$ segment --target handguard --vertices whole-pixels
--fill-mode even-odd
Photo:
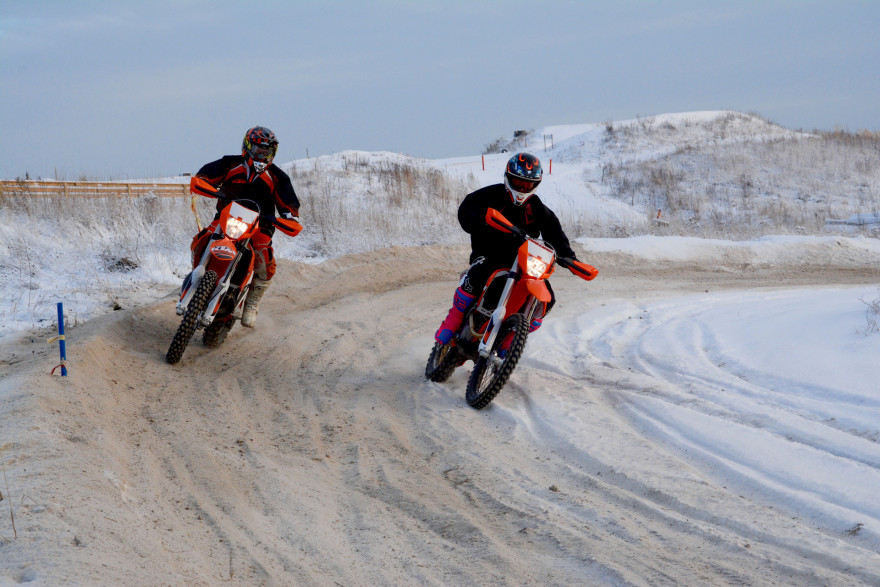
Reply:
[[[495,209],[489,208],[487,211],[485,219],[488,226],[505,233],[513,233],[514,226],[502,213]]]
[[[522,239],[526,239],[528,235],[521,229],[510,222],[502,213],[495,209],[489,208],[487,211],[485,219],[488,226],[505,233],[513,234]]]
[[[572,259],[559,257],[556,262],[570,271],[577,276],[588,281],[593,280],[598,274],[598,270],[591,265]]]
[[[292,237],[296,236],[304,227],[299,223],[297,219],[273,218],[273,223],[279,230]]]
[[[218,188],[214,186],[202,178],[197,176],[192,176],[190,183],[190,190],[192,194],[195,194],[213,198],[218,198],[219,196]]]

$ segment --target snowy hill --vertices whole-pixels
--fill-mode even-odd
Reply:
[[[110,584],[653,584],[880,585],[880,504],[880,402],[873,372],[880,347],[880,242],[872,233],[877,203],[877,142],[874,136],[791,132],[753,116],[723,111],[538,129],[517,138],[546,162],[540,195],[557,211],[581,258],[598,266],[599,277],[588,284],[558,269],[551,279],[559,302],[529,341],[522,359],[499,397],[483,411],[470,410],[463,400],[468,365],[441,385],[424,379],[424,364],[469,251],[454,212],[468,190],[499,181],[508,152],[430,161],[392,153],[351,151],[284,164],[302,200],[303,234],[275,239],[280,269],[263,301],[255,331],[236,327],[219,349],[192,343],[180,365],[168,366],[163,356],[178,322],[173,299],[188,265],[188,246],[196,227],[188,199],[10,200],[0,202],[0,421],[0,456],[4,465],[0,523],[0,585]],[[58,349],[47,344],[59,300],[66,308],[70,377],[49,376]],[[211,217],[213,202],[201,199],[201,219]]]

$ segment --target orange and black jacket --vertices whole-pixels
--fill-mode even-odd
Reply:
[[[233,200],[250,200],[257,204],[262,215],[280,215],[286,212],[298,217],[300,204],[288,175],[274,164],[269,165],[262,173],[258,174],[246,164],[242,155],[229,155],[205,165],[196,174],[219,189],[226,198]],[[261,220],[261,230],[271,236],[275,229],[270,223]],[[218,204],[218,212],[225,205],[221,200]],[[208,196],[212,194],[201,194]]]
[[[576,258],[568,240],[555,213],[543,203],[537,195],[532,195],[520,206],[515,205],[503,184],[493,184],[480,189],[467,195],[459,207],[458,218],[463,229],[471,235],[472,252],[470,262],[483,255],[492,264],[508,263],[522,242],[517,237],[502,233],[486,224],[485,217],[488,209],[493,208],[499,211],[514,225],[524,230],[532,237],[539,237],[550,243],[561,257]]]

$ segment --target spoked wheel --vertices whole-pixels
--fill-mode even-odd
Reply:
[[[230,316],[224,319],[215,319],[210,325],[206,327],[203,336],[203,342],[207,347],[214,348],[219,347],[225,340],[235,321],[233,317]]]
[[[513,314],[501,326],[488,358],[478,357],[468,382],[466,400],[469,405],[476,409],[482,409],[492,401],[501,390],[515,367],[523,352],[528,335],[529,327],[527,320],[522,314]]]
[[[450,343],[444,345],[436,341],[428,360],[425,371],[426,378],[435,382],[442,382],[447,380],[457,367],[460,360],[459,353],[456,347]]]
[[[166,354],[167,363],[174,364],[179,362],[186,348],[198,325],[198,317],[206,308],[217,281],[217,274],[213,271],[208,271],[203,276],[187,308]]]

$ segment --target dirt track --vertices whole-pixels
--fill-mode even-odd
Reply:
[[[614,381],[577,379],[525,365],[491,406],[478,413],[463,402],[468,366],[442,385],[425,381],[423,371],[434,330],[446,311],[467,251],[454,246],[387,250],[313,266],[283,262],[263,304],[256,332],[236,327],[220,349],[208,350],[196,339],[178,366],[165,365],[164,352],[177,323],[171,295],[154,305],[92,321],[70,332],[70,378],[48,377],[53,357],[39,344],[30,358],[0,363],[1,390],[15,414],[15,440],[0,439],[12,489],[17,493],[17,540],[5,524],[0,542],[0,577],[41,580],[46,584],[326,585],[579,584],[859,584],[880,582],[880,568],[801,522],[715,484],[692,465],[643,436],[615,411]],[[665,296],[738,288],[878,283],[878,272],[862,259],[816,259],[775,267],[754,267],[733,259],[713,268],[643,263],[620,254],[584,255],[600,269],[600,278],[588,284],[559,270],[552,280],[560,303],[547,320],[562,320],[614,299],[644,301]],[[555,395],[579,396],[590,425],[576,443],[589,448],[572,460],[570,440],[548,427]],[[665,476],[653,480],[644,472],[660,469]]]

